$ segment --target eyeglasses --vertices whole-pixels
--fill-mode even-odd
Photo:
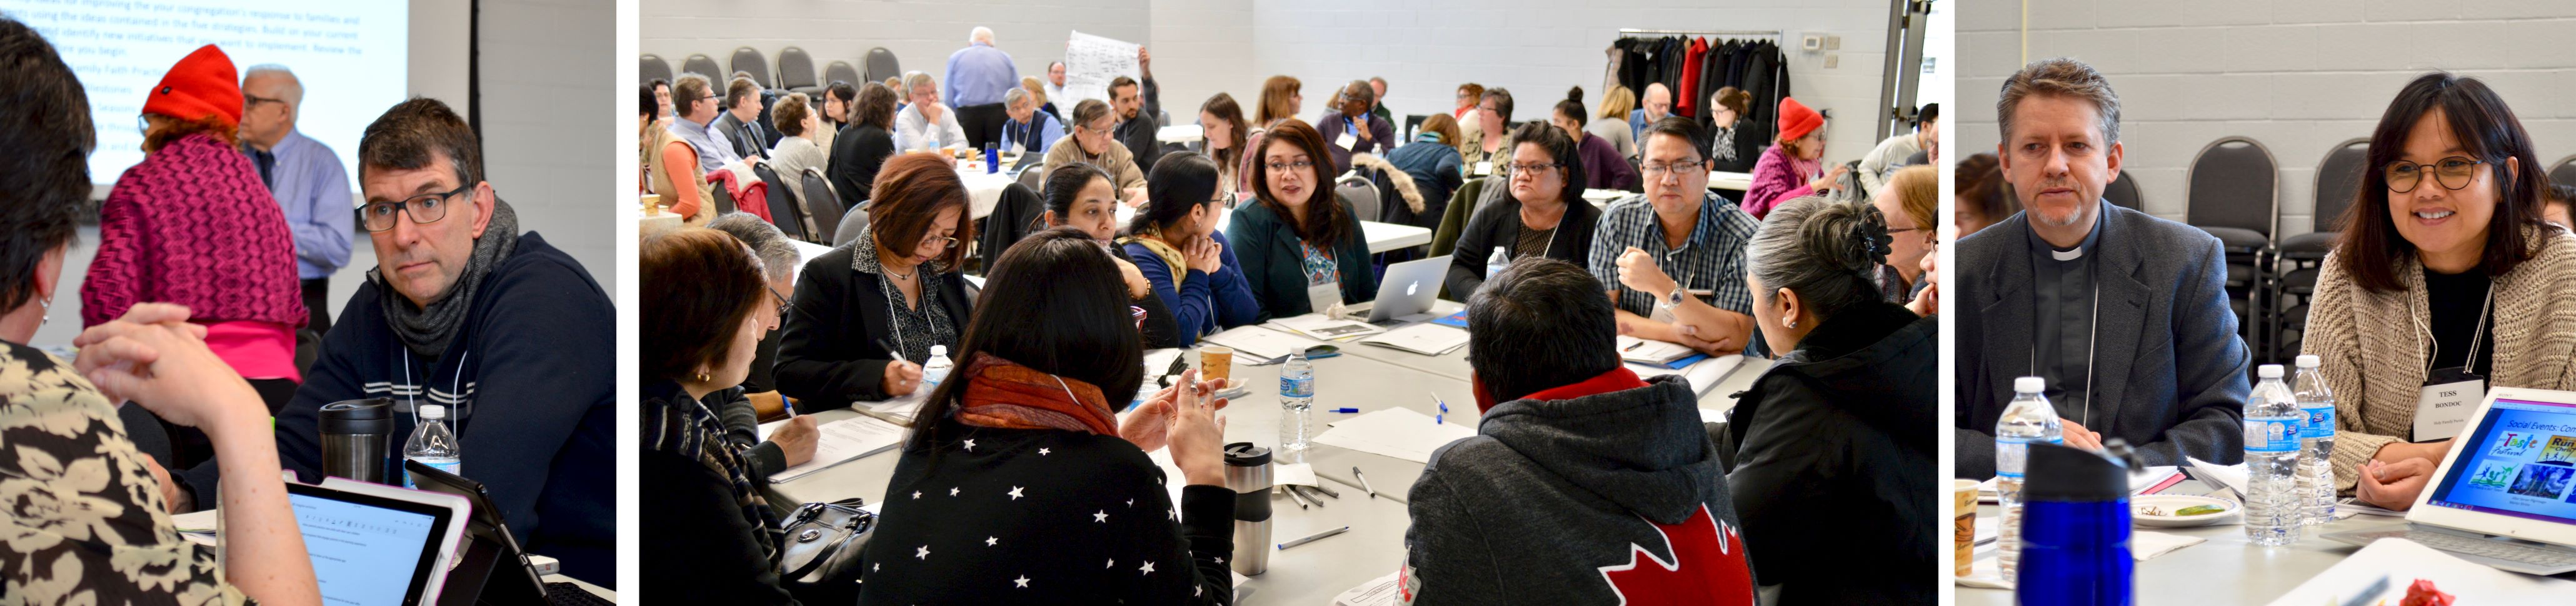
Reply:
[[[1528,164],[1515,163],[1507,165],[1506,169],[1514,173],[1521,173],[1525,172],[1533,174],[1537,174],[1552,168],[1562,166],[1562,163],[1532,163]]]
[[[1695,172],[1704,164],[1704,160],[1691,160],[1684,162],[1679,161],[1667,163],[1645,163],[1640,167],[1643,174],[1648,177],[1659,178],[1669,173],[1685,175]]]
[[[394,229],[396,215],[407,213],[415,224],[427,224],[436,222],[444,218],[447,198],[472,190],[474,186],[469,184],[447,192],[413,197],[402,201],[382,201],[370,203],[362,207],[361,214],[364,227],[368,232],[382,232]]]
[[[2467,187],[2472,180],[2476,166],[2484,161],[2454,155],[2431,164],[2419,164],[2403,161],[2392,162],[2384,167],[2384,177],[2390,190],[2395,193],[2408,193],[2419,185],[2425,173],[2425,168],[2429,166],[2435,179],[2444,189],[2457,190]]]
[[[245,109],[254,108],[263,103],[278,103],[283,104],[285,100],[279,99],[267,98],[251,95],[245,93]]]
[[[1300,160],[1291,162],[1279,162],[1275,161],[1265,164],[1266,169],[1274,173],[1292,170],[1302,171],[1310,169],[1314,167],[1315,163],[1310,160]]]
[[[939,248],[943,250],[955,248],[960,242],[957,238],[951,237],[945,237],[925,236],[921,243],[925,244],[937,242]]]
[[[764,285],[764,288],[770,292],[780,303],[777,309],[778,317],[782,318],[787,317],[794,307],[793,301],[785,297],[774,288]]]

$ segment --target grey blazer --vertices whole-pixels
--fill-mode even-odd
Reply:
[[[2130,443],[2147,465],[2181,465],[2184,455],[2228,465],[2242,460],[2242,404],[2250,395],[2249,357],[2224,289],[2227,270],[2218,240],[2203,230],[2101,202],[2102,232],[2097,244],[2100,302],[2091,399],[2110,413],[2093,415],[2101,424],[2086,428]],[[1956,391],[1957,477],[1982,479],[1995,474],[1995,445],[1991,433],[2012,395],[2011,380],[2032,374],[2034,298],[2026,238],[2032,237],[2026,213],[2019,213],[1957,242],[1956,261],[1961,270],[1951,274],[1956,304]]]

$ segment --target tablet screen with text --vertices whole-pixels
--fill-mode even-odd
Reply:
[[[358,606],[401,606],[418,601],[424,583],[418,582],[435,561],[440,549],[432,539],[443,535],[452,513],[444,508],[372,496],[290,484],[290,499],[325,604]]]
[[[2447,477],[2438,479],[2427,505],[2576,525],[2576,461],[2576,404],[2498,398],[2476,428],[2458,438],[2473,441],[2461,445]]]

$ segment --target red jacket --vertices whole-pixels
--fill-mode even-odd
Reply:
[[[81,288],[81,315],[85,328],[117,319],[138,302],[167,302],[190,307],[193,322],[256,321],[301,328],[309,319],[302,297],[292,236],[281,209],[246,157],[238,150],[202,132],[172,142],[122,173],[101,210],[100,245]]]

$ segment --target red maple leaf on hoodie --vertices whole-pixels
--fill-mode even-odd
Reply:
[[[1729,524],[1716,521],[1704,504],[1680,524],[1666,525],[1649,522],[1664,538],[1674,561],[1666,562],[1643,547],[1632,544],[1628,563],[1599,569],[1623,604],[1755,604],[1755,597],[1745,549],[1739,532]]]

